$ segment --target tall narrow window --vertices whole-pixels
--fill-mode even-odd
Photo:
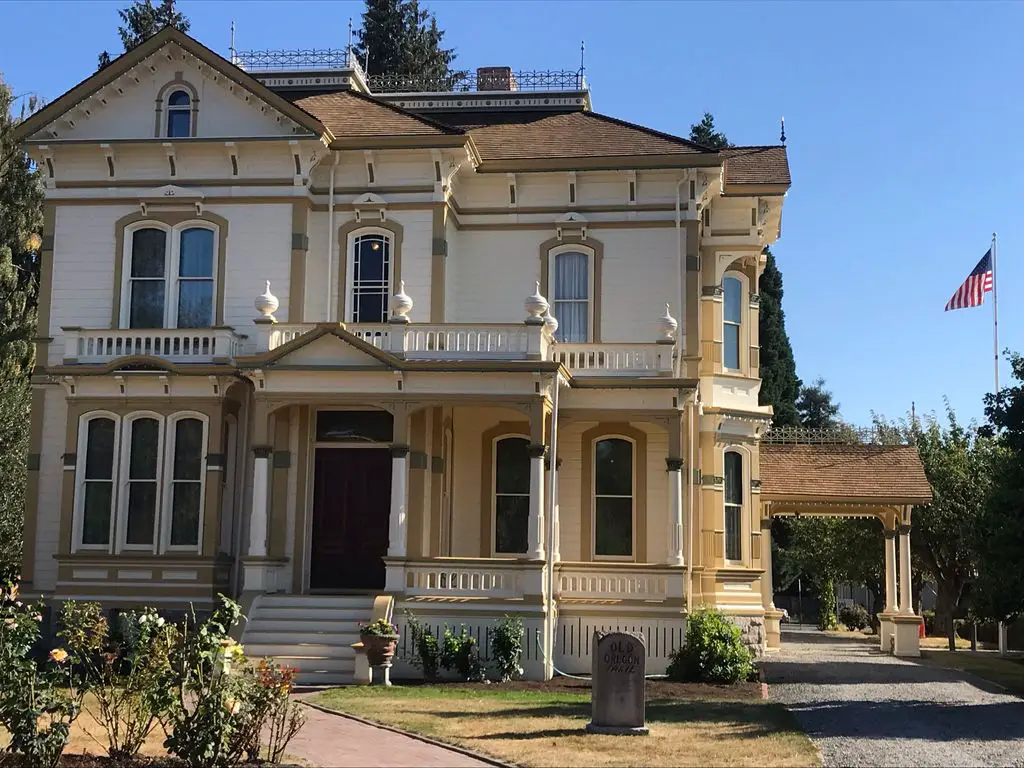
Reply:
[[[214,242],[214,232],[205,228],[189,228],[180,232],[178,270],[178,295],[177,328],[209,328],[213,323]]]
[[[84,547],[109,546],[114,496],[114,460],[117,428],[113,419],[98,417],[88,421],[86,429],[85,464],[80,492],[82,500],[81,517],[81,542]]]
[[[202,506],[202,472],[204,455],[203,442],[204,423],[196,418],[183,418],[174,423],[172,473],[170,495],[170,527],[169,546],[174,547],[197,547],[199,542],[200,513]]]
[[[192,107],[190,95],[185,90],[178,90],[171,93],[167,101],[167,127],[166,136],[170,138],[191,137],[191,113]]]
[[[743,290],[741,281],[734,277],[727,277],[723,280],[724,300],[723,330],[724,350],[724,368],[736,370],[740,368],[740,355],[742,294]]]
[[[724,457],[725,463],[725,556],[727,560],[738,561],[742,559],[742,519],[743,497],[743,462],[741,454],[733,451],[727,451]]]
[[[160,421],[149,417],[132,419],[129,423],[126,489],[124,543],[127,548],[153,547],[157,511],[160,434]]]
[[[497,441],[495,448],[495,465],[494,469],[495,487],[495,553],[522,554],[527,553],[530,485],[530,460],[528,450],[529,442],[526,438],[510,437]]]
[[[565,252],[555,255],[552,299],[553,307],[552,311],[559,324],[556,336],[558,341],[572,343],[586,343],[590,336],[590,259],[588,254],[579,252]]]
[[[166,265],[167,241],[167,232],[161,229],[144,228],[133,231],[130,262],[128,322],[130,328],[162,328],[165,324]]]
[[[629,441],[618,437],[598,441],[595,446],[594,485],[594,551],[596,556],[619,557],[629,557],[633,555],[633,517],[634,507],[633,444]]]
[[[352,260],[352,323],[381,323],[386,321],[390,291],[391,255],[390,241],[386,236],[378,234],[367,234],[354,237]]]

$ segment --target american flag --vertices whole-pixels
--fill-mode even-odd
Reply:
[[[946,311],[979,306],[984,303],[984,294],[993,290],[993,280],[992,249],[990,248],[982,258],[964,282],[957,290],[945,306]]]

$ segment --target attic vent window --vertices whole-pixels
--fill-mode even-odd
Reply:
[[[167,116],[167,137],[172,138],[190,137],[192,133],[192,107],[191,98],[185,90],[178,90],[171,93],[168,99]]]

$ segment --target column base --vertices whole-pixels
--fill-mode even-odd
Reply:
[[[287,591],[290,579],[286,571],[287,560],[256,557],[243,559],[243,592],[273,593]]]
[[[920,640],[919,636],[921,617],[913,614],[899,614],[892,617],[894,631],[893,652],[896,657],[920,657]]]
[[[783,615],[782,611],[774,609],[765,609],[765,624],[766,648],[770,650],[777,650],[781,648],[781,619]]]
[[[357,685],[370,685],[372,681],[372,671],[369,665],[368,660],[363,643],[361,641],[350,645],[355,650],[355,658],[353,682]]]
[[[898,614],[891,612],[883,612],[878,614],[879,624],[879,639],[880,637],[879,649],[884,653],[892,653],[894,640],[894,626],[892,620],[893,616]]]

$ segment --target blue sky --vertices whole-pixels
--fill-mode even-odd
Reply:
[[[509,65],[517,69],[576,69],[581,39],[586,41],[586,64],[596,110],[683,136],[706,109],[734,143],[776,143],[780,116],[785,115],[793,183],[784,210],[783,236],[774,249],[785,278],[784,308],[800,375],[806,382],[823,375],[849,421],[866,422],[872,410],[893,417],[904,414],[915,400],[919,412],[942,410],[945,395],[963,419],[982,416],[981,397],[993,388],[991,295],[984,308],[943,313],[944,304],[987,249],[993,230],[999,232],[1000,346],[1023,350],[1024,313],[1019,300],[1024,280],[1024,217],[1021,213],[1024,180],[1023,3],[657,2],[488,2],[437,0],[429,3],[463,67]],[[120,52],[116,12],[125,2],[11,2],[0,2],[0,28],[22,32],[5,36],[0,71],[18,92],[34,91],[51,100],[92,72],[100,49]],[[231,20],[236,21],[238,49],[344,47],[349,16],[358,25],[362,2],[224,2],[185,0],[179,6],[192,19],[192,35],[226,56]]]

